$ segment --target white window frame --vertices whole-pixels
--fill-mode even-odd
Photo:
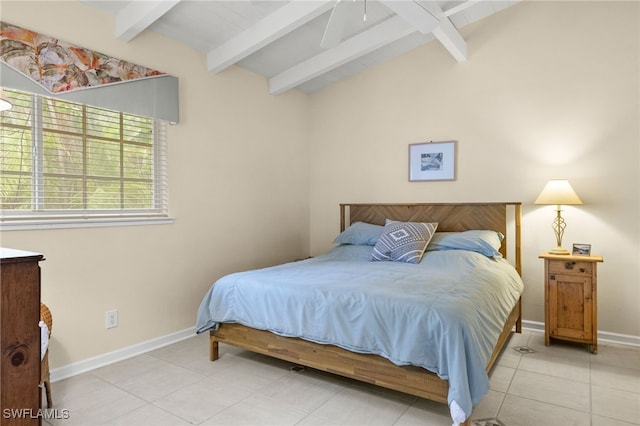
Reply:
[[[110,209],[106,210],[92,209],[43,209],[40,200],[44,190],[42,168],[44,155],[43,143],[42,104],[43,96],[31,94],[31,107],[32,160],[31,173],[32,185],[31,210],[17,210],[8,209],[0,210],[0,231],[36,229],[47,229],[89,227],[120,226],[147,225],[173,223],[173,219],[168,215],[167,142],[166,128],[168,123],[153,118],[153,167],[154,171],[152,196],[154,205],[152,209]],[[11,99],[11,91],[5,90],[5,94]]]

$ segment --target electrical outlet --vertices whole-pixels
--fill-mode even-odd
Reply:
[[[118,311],[119,310],[115,309],[106,312],[106,327],[107,329],[112,328],[114,328],[118,326]]]

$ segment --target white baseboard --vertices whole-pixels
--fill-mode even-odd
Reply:
[[[51,370],[51,382],[55,382],[108,365],[184,340],[191,337],[195,336],[195,328],[190,328],[156,338],[114,351],[56,368]],[[608,332],[598,331],[598,340],[633,346],[640,347],[640,336],[635,336]],[[544,332],[544,323],[532,321],[523,320],[523,328],[540,332]]]
[[[55,382],[108,365],[175,343],[197,335],[193,327],[146,341],[114,351],[103,354],[50,370],[51,382]]]
[[[615,343],[625,345],[640,347],[640,336],[627,335],[603,331],[599,329],[598,334],[598,341],[603,341]],[[544,332],[544,323],[540,322],[523,320],[523,328],[536,331]]]

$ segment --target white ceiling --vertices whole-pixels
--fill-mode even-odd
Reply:
[[[467,46],[458,29],[470,23],[484,18],[514,4],[519,0],[280,0],[172,0],[146,1],[81,0],[85,3],[115,16],[114,38],[135,44],[135,37],[144,31],[153,31],[183,43],[205,54],[207,70],[213,73],[222,72],[233,64],[249,69],[269,79],[270,93],[277,94],[295,88],[307,93],[311,93],[349,76],[428,42],[440,43],[447,49],[453,61],[465,61],[467,57]],[[323,48],[324,32],[335,40],[327,40]]]

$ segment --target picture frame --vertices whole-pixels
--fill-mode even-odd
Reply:
[[[430,142],[414,144],[409,144],[409,181],[435,181],[456,180],[456,175],[455,167],[456,165],[456,141],[446,141],[444,142]]]
[[[573,246],[572,254],[575,255],[586,256],[590,256],[591,252],[591,245],[589,244],[578,243],[574,243]]]

